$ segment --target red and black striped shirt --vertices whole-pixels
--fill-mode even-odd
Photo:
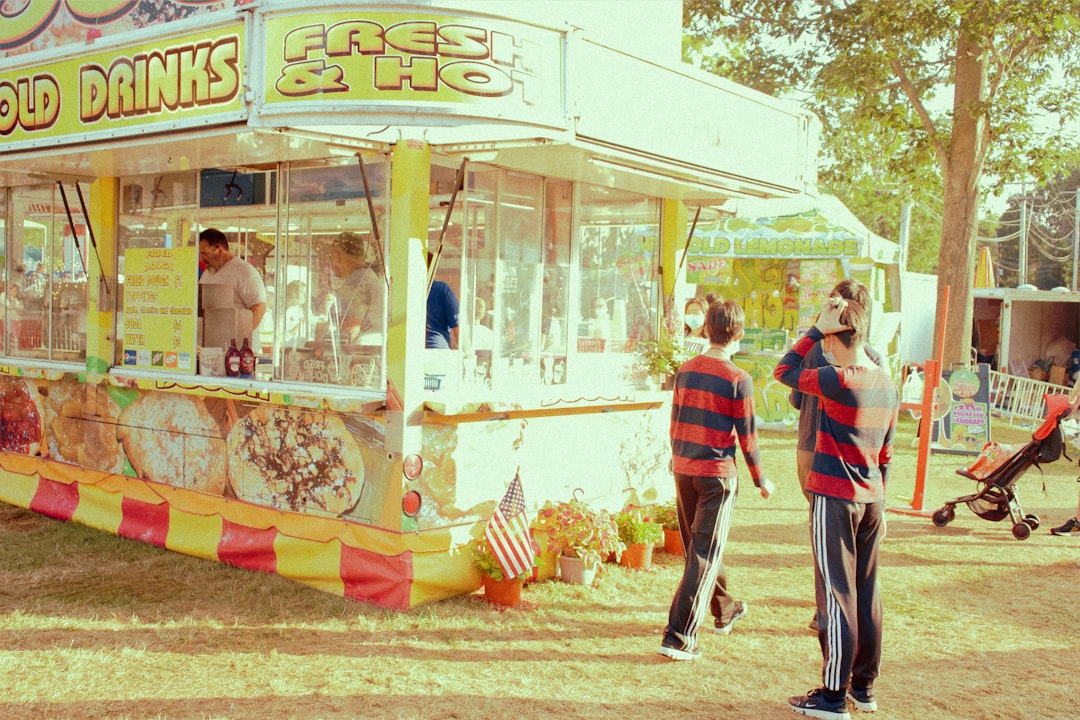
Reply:
[[[892,447],[899,406],[898,392],[891,376],[879,367],[852,366],[841,368],[830,366],[811,369],[802,367],[803,358],[824,335],[813,326],[782,358],[774,371],[774,377],[785,385],[819,398],[819,421],[811,470],[805,486],[806,491],[820,495],[862,503],[878,502],[884,500],[892,454]]]
[[[735,446],[737,438],[755,486],[763,476],[756,432],[752,381],[749,375],[728,360],[699,355],[682,364],[675,378],[670,433],[672,444],[674,472],[683,475],[703,477],[735,477],[737,473]]]

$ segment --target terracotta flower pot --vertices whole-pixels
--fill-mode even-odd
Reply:
[[[680,530],[672,530],[664,527],[664,551],[670,554],[678,556],[684,556],[685,554],[682,542]]]
[[[638,543],[634,543],[627,546],[619,560],[619,564],[625,567],[646,570],[651,567],[651,563],[653,548],[653,544]]]
[[[496,580],[487,575],[483,575],[482,579],[486,599],[492,603],[508,607],[515,607],[520,603],[523,581],[516,579],[508,579]]]

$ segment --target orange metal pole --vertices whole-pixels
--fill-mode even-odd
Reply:
[[[940,338],[936,358],[928,359],[924,366],[924,382],[919,429],[919,442],[914,492],[910,508],[889,508],[895,512],[906,514],[928,515],[923,508],[924,493],[932,433],[934,403],[941,376],[941,365],[944,352],[944,341],[947,324],[947,310],[950,287],[946,285],[943,290],[943,307],[939,309]]]

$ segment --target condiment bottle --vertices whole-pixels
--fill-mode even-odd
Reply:
[[[239,355],[239,374],[246,377],[254,377],[255,365],[256,361],[254,352],[250,346],[248,338],[243,338],[243,345]]]
[[[230,339],[230,347],[226,353],[225,358],[226,375],[231,376],[238,376],[241,371],[241,351],[237,348],[235,339]]]

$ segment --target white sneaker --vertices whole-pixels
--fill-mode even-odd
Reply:
[[[672,648],[661,644],[658,650],[658,654],[662,655],[676,661],[692,661],[700,658],[700,651],[697,650],[689,651]]]

